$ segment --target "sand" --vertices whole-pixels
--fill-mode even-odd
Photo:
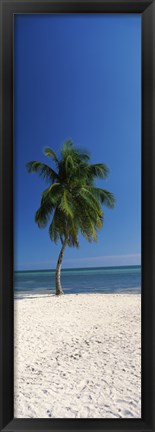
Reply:
[[[15,350],[15,398],[14,413],[15,417],[38,418],[141,418],[141,294],[74,294],[57,297],[53,295],[30,296],[26,298],[15,300],[15,336],[14,340]]]

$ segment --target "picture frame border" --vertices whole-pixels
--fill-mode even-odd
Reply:
[[[154,0],[121,0],[77,1],[27,0],[0,0],[0,101],[0,240],[0,357],[0,431],[14,432],[19,431],[79,431],[94,431],[99,430],[112,432],[117,431],[124,431],[131,432],[142,431],[151,432],[155,431],[155,304],[155,7]],[[13,138],[14,134],[13,123],[13,30],[14,14],[20,14],[60,13],[111,13],[126,13],[130,14],[137,13],[142,15],[142,130],[142,160],[141,164],[142,204],[141,208],[142,252],[142,392],[142,419],[136,419],[37,419],[14,419],[14,400],[13,396],[14,382],[14,346],[13,337],[14,333],[13,268],[13,253],[14,249],[13,238],[13,228],[14,224],[13,211],[14,196],[13,191],[14,178],[13,165]]]

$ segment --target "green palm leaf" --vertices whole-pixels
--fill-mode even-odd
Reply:
[[[112,209],[113,207],[114,209],[116,201],[114,195],[110,192],[104,189],[98,188],[99,187],[90,186],[89,188],[90,190],[97,198],[101,203]]]
[[[109,168],[104,164],[93,164],[88,166],[88,176],[92,177],[93,178],[97,178],[106,179],[109,173]]]
[[[44,149],[44,152],[45,156],[50,157],[57,163],[58,163],[58,159],[55,153],[51,148],[47,147]]]
[[[54,181],[58,179],[58,174],[51,168],[47,165],[43,163],[36,161],[32,161],[26,164],[27,171],[30,173],[33,172],[36,172],[44,179],[53,183]]]
[[[59,207],[66,217],[73,219],[74,215],[72,210],[71,205],[69,201],[69,194],[67,194],[67,190],[65,189],[64,189],[60,202]]]

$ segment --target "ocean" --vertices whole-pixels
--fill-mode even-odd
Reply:
[[[61,274],[61,282],[64,292],[68,294],[89,293],[141,293],[141,266],[124,266],[122,267],[106,267],[90,268],[62,269]],[[55,293],[55,270],[36,270],[32,271],[20,271],[14,272],[14,291],[15,297],[24,297],[31,294],[44,294]]]

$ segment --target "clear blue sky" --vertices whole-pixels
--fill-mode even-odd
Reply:
[[[15,269],[41,269],[54,268],[60,248],[60,244],[56,245],[50,241],[47,228],[40,230],[34,222],[34,215],[39,206],[41,193],[48,186],[35,173],[31,174],[26,173],[25,165],[28,161],[37,160],[50,163],[49,159],[45,158],[42,151],[45,146],[51,146],[57,153],[66,139],[71,138],[76,145],[89,150],[92,156],[92,162],[102,162],[107,164],[110,169],[109,178],[104,182],[100,180],[99,184],[114,193],[117,203],[114,210],[105,209],[104,229],[98,234],[98,242],[89,244],[80,236],[80,248],[66,248],[63,267],[83,267],[139,264],[141,247],[141,51],[141,15],[15,15],[14,38],[14,172],[15,186],[14,190],[15,212],[14,218],[15,222]]]

